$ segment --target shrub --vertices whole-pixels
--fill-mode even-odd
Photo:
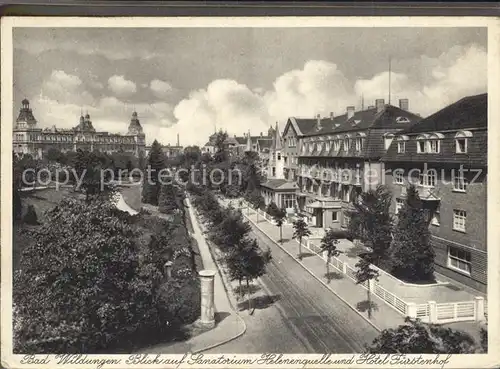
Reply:
[[[28,205],[26,214],[24,216],[24,222],[31,225],[35,225],[39,224],[37,215],[34,206],[30,204],[31,205]]]
[[[174,231],[169,227],[153,241],[146,243],[148,231],[143,224],[159,227],[161,222],[154,223],[119,211],[110,202],[93,200],[87,203],[71,199],[66,199],[47,214],[47,222],[33,232],[36,242],[26,247],[20,260],[22,273],[15,273],[13,295],[15,306],[14,351],[26,354],[45,353],[93,353],[97,351],[121,346],[139,340],[144,343],[156,337],[168,338],[177,334],[177,325],[192,317],[196,309],[194,305],[196,285],[193,281],[183,281],[165,296],[161,288],[165,278],[158,264],[161,257],[160,251],[171,244],[169,236]]]

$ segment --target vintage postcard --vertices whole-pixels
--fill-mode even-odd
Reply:
[[[4,368],[206,368],[210,367],[329,368],[417,367],[428,368],[483,368],[499,366],[499,221],[499,72],[500,22],[493,18],[414,17],[214,18],[51,18],[7,17],[2,19],[1,232],[1,346],[1,363]]]

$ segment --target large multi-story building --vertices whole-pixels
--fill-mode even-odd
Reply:
[[[405,130],[397,133],[382,160],[386,167],[385,182],[393,194],[393,203],[392,210],[396,215],[403,204],[407,188],[410,183],[415,184],[424,207],[427,211],[432,244],[435,251],[435,265],[437,271],[485,293],[487,282],[487,225],[486,220],[487,210],[487,93],[465,98],[431,115]]]
[[[120,151],[129,152],[138,157],[145,149],[145,135],[136,112],[133,112],[127,133],[123,135],[114,133],[104,132],[97,132],[93,126],[89,114],[80,117],[79,123],[73,129],[59,129],[55,127],[42,129],[35,118],[32,110],[27,99],[24,99],[17,119],[13,129],[13,152],[20,154],[29,154],[37,158],[41,158],[47,153],[50,148],[56,148],[63,152],[72,151],[79,149],[87,150],[91,151],[96,150],[109,153]]]
[[[370,106],[366,109],[356,111],[354,106],[348,106],[344,115],[312,119],[289,118],[284,133],[287,162],[286,170],[293,174],[288,178],[296,177],[299,188],[297,195],[298,212],[303,215],[312,226],[323,228],[346,228],[349,220],[346,211],[352,208],[352,203],[361,192],[375,187],[383,181],[384,165],[380,160],[391,143],[395,133],[408,127],[422,118],[408,111],[408,99],[401,99],[398,107],[386,104],[383,99],[378,99],[375,106]]]

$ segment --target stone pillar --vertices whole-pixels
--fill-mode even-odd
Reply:
[[[343,262],[345,263],[342,263],[342,270],[343,274],[347,274],[347,263]]]
[[[215,326],[215,317],[214,294],[214,283],[215,271],[209,270],[200,270],[199,273],[201,288],[201,314],[199,322],[203,325],[211,327]]]
[[[484,321],[485,319],[485,303],[484,298],[480,296],[476,296],[474,299],[475,303],[475,314],[476,312],[475,319],[477,321]]]
[[[428,301],[429,311],[429,323],[436,323],[437,321],[437,312],[436,301]]]
[[[407,313],[406,315],[411,318],[416,318],[417,316],[417,307],[416,303],[407,303]]]

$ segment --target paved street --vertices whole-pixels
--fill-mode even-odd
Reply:
[[[261,296],[268,295],[267,300],[274,301],[272,305],[263,310],[256,309],[255,314],[246,318],[248,330],[246,334],[232,343],[217,348],[212,352],[300,352],[319,353],[323,352],[340,353],[363,352],[363,343],[370,343],[379,333],[373,327],[314,278],[293,259],[278,247],[254,227],[251,236],[257,239],[262,248],[270,246],[274,260],[268,265],[266,275],[261,278],[263,285],[263,290],[259,291]],[[278,320],[272,319],[277,316]]]

